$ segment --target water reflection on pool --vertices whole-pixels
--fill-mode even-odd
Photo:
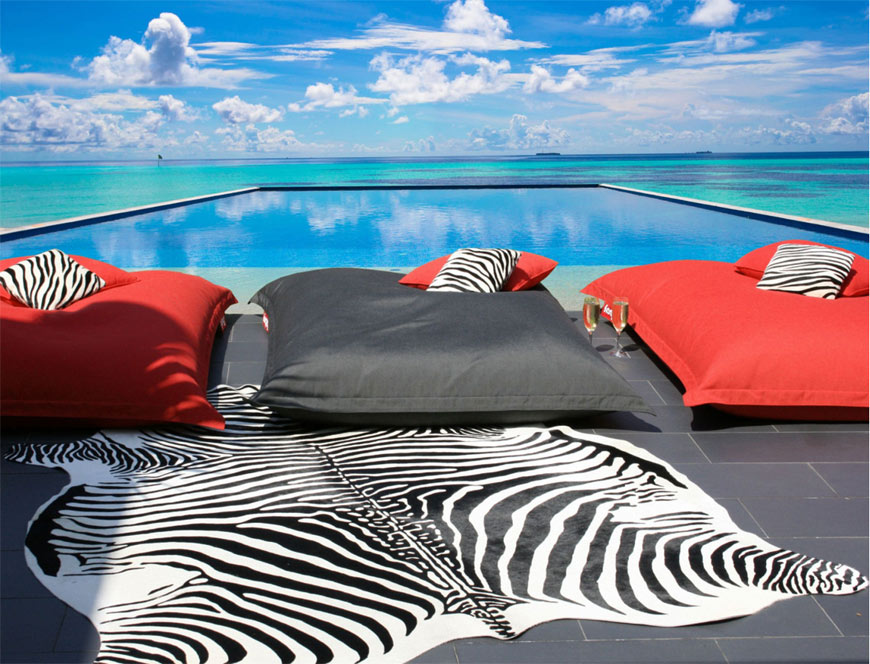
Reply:
[[[836,244],[866,256],[867,242],[848,240],[732,215],[599,188],[565,189],[516,189],[501,190],[301,191],[260,191],[2,243],[1,257],[33,254],[55,246],[69,253],[90,256],[128,269],[173,268],[197,273],[235,289],[240,299],[247,298],[255,287],[288,271],[333,266],[409,268],[464,246],[509,247],[550,256],[562,265],[546,283],[559,292],[573,293],[589,279],[619,266],[688,258],[732,261],[758,246],[783,239],[809,239]]]

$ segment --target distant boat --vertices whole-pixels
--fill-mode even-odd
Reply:
[[[534,156],[560,156],[561,154],[562,153],[556,152],[539,152]]]
[[[695,154],[712,154],[712,151],[706,150],[704,151],[696,151]]]

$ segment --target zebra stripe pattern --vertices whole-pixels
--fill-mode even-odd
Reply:
[[[15,298],[29,307],[44,310],[54,310],[61,309],[78,300],[93,294],[100,290],[106,284],[103,279],[77,262],[60,250],[52,249],[19,262],[0,272],[0,284]]]
[[[778,247],[757,285],[758,289],[796,293],[808,296],[827,299],[835,299],[849,273],[854,256],[847,252],[825,247],[806,245],[783,244]]]
[[[26,542],[30,567],[56,595],[93,620],[101,635],[100,664],[155,662],[404,662],[446,640],[484,636],[510,638],[538,623],[559,618],[594,619],[654,625],[685,625],[746,615],[786,596],[809,593],[847,594],[864,588],[867,581],[853,569],[783,550],[737,528],[720,506],[656,457],[626,442],[580,433],[567,427],[491,429],[316,429],[279,418],[247,402],[257,389],[218,387],[210,395],[228,423],[225,431],[188,427],[103,432],[78,442],[13,446],[6,456],[15,461],[67,468],[72,484],[33,519]]]
[[[520,252],[508,249],[485,249],[468,248],[455,251],[444,264],[427,289],[432,292],[469,292],[492,293],[500,291],[511,275],[520,257]]]

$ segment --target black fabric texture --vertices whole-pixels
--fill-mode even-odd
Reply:
[[[542,285],[526,291],[490,293],[432,293],[398,284],[401,274],[367,269],[331,268],[289,275],[265,285],[250,299],[264,308],[270,321],[267,363],[263,383],[252,402],[292,417],[343,424],[402,426],[506,424],[572,419],[599,412],[621,410],[652,412],[626,381],[601,359],[555,299]]]

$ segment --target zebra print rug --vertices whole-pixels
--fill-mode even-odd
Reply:
[[[209,394],[228,422],[224,432],[188,427],[104,431],[78,442],[16,446],[6,454],[13,461],[65,468],[72,483],[33,519],[26,541],[29,566],[52,592],[94,622],[102,641],[98,662],[403,662],[445,641],[480,636],[508,639],[539,623],[567,617],[673,627],[746,615],[788,596],[811,593],[847,594],[863,589],[867,582],[855,570],[776,548],[756,536],[739,530],[720,506],[664,462],[627,442],[579,433],[569,428],[325,430],[278,419],[246,402],[255,389],[218,387]]]

